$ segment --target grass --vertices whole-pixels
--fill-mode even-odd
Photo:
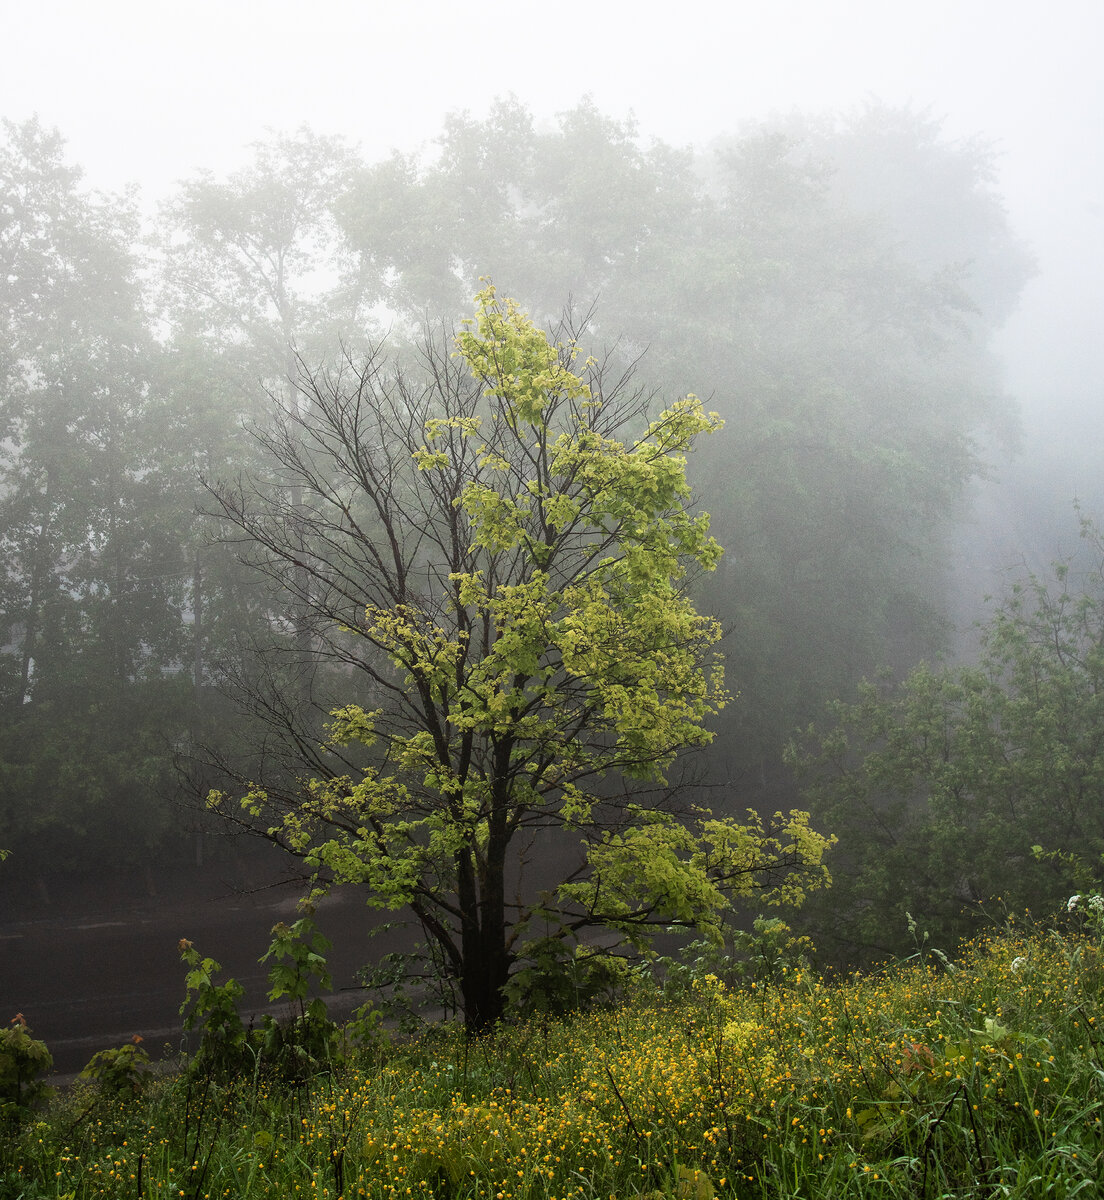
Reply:
[[[0,1151],[0,1196],[38,1198],[378,1197],[469,1197],[484,1200],[561,1200],[660,1195],[692,1200],[720,1197],[1086,1197],[1098,1195],[1104,1171],[1104,1015],[1104,961],[1098,939],[1074,933],[999,937],[967,945],[952,965],[929,959],[832,982],[792,968],[775,983],[734,990],[707,976],[678,1004],[642,994],[620,1010],[514,1025],[476,1042],[445,1028],[412,1042],[365,1054],[343,1069],[294,1088],[247,1073],[222,1079],[193,1071],[152,1082],[141,1095],[111,1097],[81,1086],[9,1131]]]

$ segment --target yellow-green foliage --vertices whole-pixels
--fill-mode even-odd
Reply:
[[[329,881],[360,884],[369,905],[413,909],[456,990],[470,1029],[484,1029],[502,1016],[514,960],[526,958],[534,929],[558,930],[568,944],[585,928],[613,929],[638,946],[674,924],[714,936],[736,900],[758,892],[766,903],[801,903],[806,893],[830,882],[823,856],[833,840],[812,830],[806,813],[717,817],[688,805],[673,815],[664,774],[683,750],[711,742],[709,722],[730,700],[717,647],[720,623],[696,611],[686,585],[687,570],[713,570],[721,554],[704,513],[694,511],[685,467],[696,438],[719,431],[722,421],[691,394],[652,414],[644,397],[626,395],[571,343],[555,342],[517,306],[488,286],[476,296],[476,314],[455,338],[451,353],[467,371],[415,407],[379,436],[379,463],[346,480],[342,458],[333,468],[379,528],[354,555],[368,566],[355,584],[364,615],[343,633],[365,639],[364,669],[392,703],[369,711],[352,702],[336,709],[321,753],[304,755],[312,778],[250,788],[240,803],[247,815]],[[519,880],[535,833],[568,882]],[[609,784],[611,776],[660,786],[634,794]],[[323,560],[348,532],[344,523],[321,540]],[[341,445],[363,440],[341,425]]]
[[[580,819],[578,779],[592,780],[608,769],[657,781],[680,750],[712,740],[704,722],[729,700],[715,646],[722,632],[717,621],[697,613],[680,584],[689,563],[712,570],[721,554],[705,515],[687,511],[686,455],[697,436],[719,430],[722,422],[691,395],[675,401],[628,446],[610,435],[623,418],[604,419],[602,400],[572,368],[578,349],[553,343],[516,304],[488,286],[476,298],[476,315],[455,338],[455,350],[488,400],[487,412],[458,412],[423,419],[424,441],[409,452],[417,473],[449,472],[456,482],[427,493],[439,538],[450,539],[445,595],[398,603],[391,588],[378,600],[366,596],[363,636],[405,676],[419,716],[403,721],[350,704],[333,712],[332,747],[384,744],[389,770],[315,780],[295,805],[278,812],[280,831],[290,846],[345,881],[369,883],[373,901],[398,905],[413,898],[427,872],[438,886],[459,848],[475,848],[477,827],[494,811],[498,829],[533,807],[572,824]],[[255,819],[275,808],[263,788],[252,788],[240,804]],[[216,807],[228,798],[212,792]]]

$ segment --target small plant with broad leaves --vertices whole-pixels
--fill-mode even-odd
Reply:
[[[782,918],[758,916],[753,921],[751,930],[729,929],[723,940],[698,939],[688,943],[679,955],[657,957],[649,967],[667,999],[681,999],[694,993],[698,985],[707,979],[716,979],[728,987],[739,988],[748,984],[782,986],[799,980],[809,970],[814,947],[809,937],[796,935]]]
[[[359,984],[373,999],[363,1009],[377,1015],[371,1019],[376,1026],[384,1020],[403,1036],[416,1035],[439,1021],[452,1019],[458,1011],[459,999],[453,980],[449,978],[437,947],[432,942],[415,940],[408,950],[387,952],[358,970],[357,977]],[[374,929],[374,936],[402,927],[400,923],[385,923]],[[376,1036],[366,1027],[370,1042]]]
[[[185,1032],[200,1031],[200,1044],[190,1063],[192,1069],[211,1069],[217,1074],[234,1075],[245,1065],[248,1053],[248,1034],[238,1012],[238,1003],[244,994],[244,988],[232,977],[222,984],[215,981],[223,967],[211,958],[202,956],[189,940],[181,939],[178,945],[182,960],[189,968],[185,981],[187,994],[180,1008]]]
[[[288,1082],[301,1083],[344,1062],[341,1031],[330,1017],[324,1000],[318,995],[311,996],[311,991],[332,989],[332,980],[325,957],[332,945],[315,924],[311,907],[306,905],[304,915],[290,926],[282,922],[273,926],[271,943],[261,962],[271,961],[268,1000],[288,999],[292,1007],[292,1018],[282,1023],[270,1015],[265,1016],[260,1034],[260,1046],[265,1062]]]
[[[505,989],[510,1017],[525,1019],[535,1015],[556,1016],[597,1007],[610,1007],[622,999],[631,980],[628,961],[599,947],[584,945],[572,947],[559,937],[544,937],[533,940],[522,947],[518,965],[511,975]]]
[[[53,1060],[44,1042],[34,1038],[22,1013],[17,1013],[6,1029],[0,1030],[0,1116],[15,1121],[27,1115],[44,1096],[46,1088],[40,1077],[52,1070]]]
[[[943,950],[931,945],[930,933],[926,930],[921,931],[917,922],[910,912],[905,912],[908,934],[914,948],[913,953],[903,958],[903,962],[916,962],[920,963],[934,959],[945,969],[951,972],[955,970],[954,965]]]
[[[141,1045],[143,1039],[137,1034],[125,1045],[98,1051],[79,1074],[81,1078],[93,1081],[99,1085],[100,1093],[106,1096],[138,1096],[144,1091],[152,1076],[149,1054]]]

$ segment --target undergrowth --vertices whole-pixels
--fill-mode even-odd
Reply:
[[[699,976],[672,1001],[653,990],[619,1009],[560,1019],[534,1018],[473,1041],[453,1027],[433,1030],[416,1041],[388,1047],[379,1040],[311,1076],[190,1069],[133,1088],[83,1083],[21,1121],[8,1121],[0,1148],[0,1196],[29,1198],[277,1197],[477,1198],[481,1200],[559,1200],[641,1196],[707,1200],[717,1197],[1067,1197],[1096,1195],[1104,1169],[1104,1047],[1100,1030],[1104,967],[1098,930],[1071,926],[1061,933],[1005,934],[967,945],[952,962],[924,954],[871,976],[825,981],[798,965],[731,987],[715,975]]]

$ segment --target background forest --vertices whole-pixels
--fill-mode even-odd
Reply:
[[[5,570],[0,579],[0,839],[12,878],[137,865],[190,854],[217,828],[195,799],[224,780],[288,770],[288,745],[312,736],[335,702],[354,703],[341,665],[310,664],[314,635],[295,597],[296,580],[251,571],[248,546],[227,537],[208,487],[250,477],[281,484],[264,435],[302,376],[384,341],[390,354],[412,361],[421,328],[464,318],[484,277],[547,326],[569,311],[586,324],[586,342],[663,400],[693,391],[727,423],[689,462],[695,496],[725,554],[717,571],[694,582],[696,607],[721,621],[727,679],[737,698],[715,719],[716,741],[688,762],[684,783],[719,813],[799,803],[793,768],[815,766],[816,753],[786,750],[796,730],[824,721],[828,702],[874,704],[861,682],[885,669],[891,682],[953,650],[961,587],[950,567],[972,487],[1015,442],[1017,417],[992,346],[1033,269],[1031,255],[1009,226],[984,144],[949,140],[925,113],[871,103],[846,116],[789,117],[748,126],[707,146],[676,150],[586,102],[548,123],[506,98],[483,118],[450,115],[431,151],[368,162],[343,141],[304,130],[265,141],[236,173],[187,179],[152,219],[141,215],[134,197],[89,192],[56,131],[6,121],[0,155],[0,524]],[[958,910],[1002,887],[996,870],[974,886],[961,863],[1022,836],[989,812],[990,842],[969,847],[953,832],[972,819],[967,805],[942,809],[944,844],[961,846],[960,860],[912,851],[931,842],[931,823],[899,817],[884,842],[870,835],[869,808],[823,783],[809,792],[817,825],[842,839],[836,898],[809,919],[850,955],[892,948],[904,907],[955,930]],[[926,812],[931,798],[907,781],[881,779],[874,803]],[[825,768],[851,770],[884,732],[884,722],[837,751]],[[1026,899],[1052,898],[1060,873],[1042,871]],[[1007,656],[989,675],[1006,681]]]

